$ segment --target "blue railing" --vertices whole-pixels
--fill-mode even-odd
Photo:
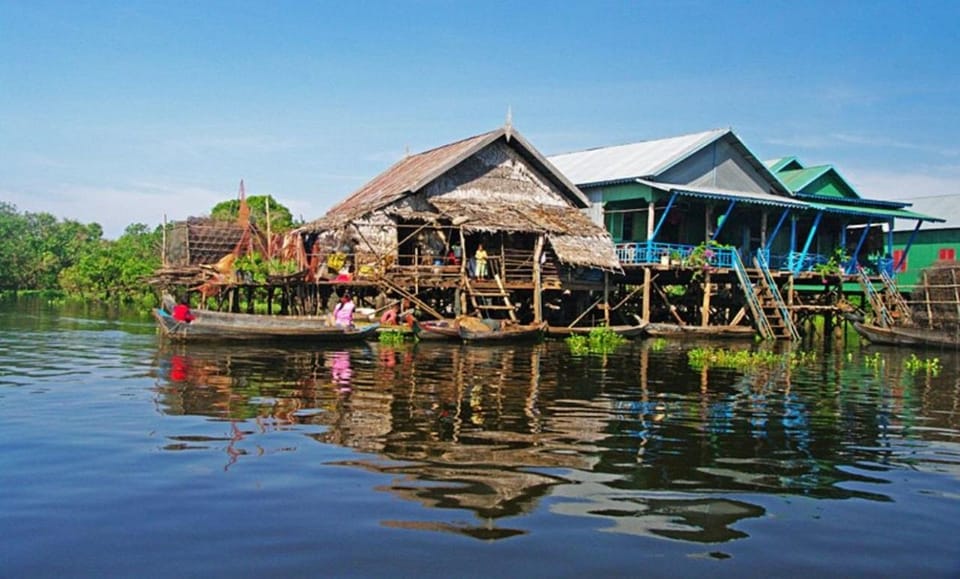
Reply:
[[[768,289],[777,307],[785,327],[788,331],[792,340],[799,341],[800,337],[799,333],[794,323],[790,312],[780,292],[775,279],[772,277],[764,250],[758,250],[756,255],[758,267],[763,277],[764,282]]]
[[[689,266],[691,257],[699,246],[695,245],[662,243],[658,242],[634,242],[617,244],[616,249],[617,256],[622,264],[660,264],[664,265],[673,264]],[[703,260],[712,267],[733,268],[735,248],[717,247],[707,247],[703,252]]]

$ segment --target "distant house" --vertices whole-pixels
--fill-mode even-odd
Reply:
[[[904,227],[898,221],[892,236],[894,262],[897,267],[897,282],[905,292],[914,291],[922,282],[921,272],[929,267],[946,265],[956,261],[960,251],[960,195],[956,194],[909,196],[904,199],[917,211],[942,217],[944,221],[916,230]]]

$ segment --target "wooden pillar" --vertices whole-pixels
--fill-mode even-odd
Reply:
[[[648,204],[647,234],[647,241],[651,240],[653,236],[654,232],[655,220],[655,204],[652,199]]]
[[[533,280],[534,284],[533,299],[534,323],[541,323],[543,319],[542,310],[542,303],[541,256],[543,255],[544,243],[544,235],[542,234],[537,237],[534,249],[533,262]]]
[[[765,209],[761,215],[760,238],[760,244],[761,248],[765,248],[767,239],[768,219],[768,213]]]
[[[647,323],[650,321],[650,315],[651,297],[652,275],[650,267],[643,267],[644,280],[643,285],[642,308],[641,316],[644,322]]]
[[[703,289],[703,296],[701,310],[701,326],[706,328],[709,324],[709,314],[711,298],[711,276],[710,272],[707,272],[704,277],[704,281],[702,285]]]
[[[930,297],[930,289],[929,284],[928,275],[926,270],[924,270],[922,275],[923,281],[925,301],[926,308],[928,321],[928,327],[933,327],[933,321],[931,304]]]
[[[604,275],[604,299],[603,297],[604,305],[604,322],[606,326],[610,326],[610,315],[609,292],[609,275],[605,270]]]
[[[713,206],[708,203],[705,208],[705,235],[704,239],[709,241],[712,237],[713,233],[712,219],[713,221]]]

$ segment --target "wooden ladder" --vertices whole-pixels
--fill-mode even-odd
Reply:
[[[509,316],[512,321],[517,321],[515,310],[515,305],[511,302],[508,294],[498,273],[493,275],[497,285],[496,292],[491,287],[489,291],[483,291],[488,288],[476,288],[468,279],[467,287],[474,310],[479,312],[496,311],[507,311]],[[495,300],[502,299],[503,305],[490,303],[489,300]]]

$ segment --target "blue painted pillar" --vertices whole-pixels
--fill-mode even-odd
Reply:
[[[801,253],[794,268],[794,274],[799,273],[806,256],[818,229],[819,224],[822,218],[824,213],[823,211],[819,211],[814,219],[809,235],[808,235]]]

